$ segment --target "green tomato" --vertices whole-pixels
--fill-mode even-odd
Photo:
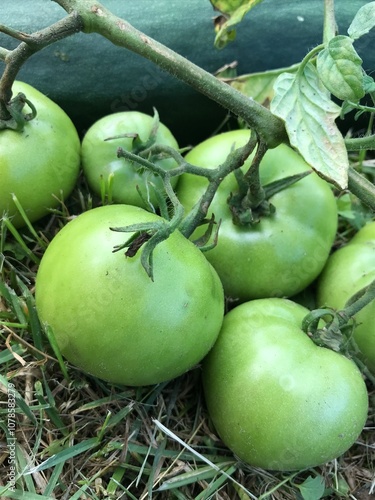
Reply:
[[[163,220],[158,216],[138,207],[117,204],[96,208],[78,216],[67,224],[50,243],[42,259],[36,278],[36,306],[41,321],[52,329],[62,353],[72,364],[93,375],[111,382],[135,386],[154,384],[174,378],[193,367],[205,356],[216,340],[224,316],[224,296],[222,286],[217,274],[196,246],[176,231],[166,240],[157,245],[153,255],[154,281],[149,278],[140,261],[141,249],[132,257],[127,257],[123,251],[113,252],[114,247],[123,243],[131,234],[111,230],[110,228]]]
[[[368,410],[368,396],[365,384],[358,368],[351,360],[331,350],[317,346],[301,329],[301,321],[309,311],[302,306],[287,299],[269,298],[246,302],[233,309],[226,315],[217,341],[205,360],[203,366],[203,386],[209,414],[216,429],[223,442],[243,461],[253,466],[271,470],[297,470],[317,466],[340,456],[354,443],[365,424]]]
[[[71,192],[77,180],[80,167],[80,141],[76,130],[71,120],[61,108],[47,97],[26,83],[16,81],[12,88],[14,96],[22,91],[35,107],[37,111],[36,117],[26,123],[22,132],[6,129],[0,131],[0,217],[5,214],[12,219],[12,223],[17,227],[22,226],[25,221],[15,205],[12,195],[15,195],[30,221],[33,222],[47,214],[49,210],[58,206],[61,200],[65,199]],[[26,105],[25,114],[30,111]]]
[[[334,252],[327,261],[326,265],[317,282],[317,303],[319,307],[329,306],[339,310],[344,308],[347,301],[357,292],[371,283],[375,278],[375,222],[370,222],[361,229],[346,246],[342,247]],[[375,302],[374,300],[355,315],[356,326],[354,332],[354,339],[361,353],[361,357],[370,370],[375,374]]]
[[[350,241],[349,243],[352,244],[359,244],[359,243],[372,246],[373,241],[374,243],[375,237],[375,219],[374,221],[368,222],[356,233]]]
[[[103,188],[105,192],[115,203],[135,205],[144,208],[148,208],[150,203],[154,208],[158,207],[158,201],[155,191],[164,192],[164,186],[160,177],[150,171],[143,169],[122,157],[117,158],[117,150],[120,146],[124,150],[132,152],[137,145],[133,137],[123,137],[115,139],[105,140],[126,134],[135,134],[137,138],[144,142],[148,140],[154,124],[154,118],[141,112],[135,111],[125,111],[108,115],[95,122],[87,131],[82,141],[82,161],[83,171],[90,187],[95,194],[101,195]],[[177,150],[178,144],[171,132],[165,125],[159,122],[155,144],[170,147]],[[176,166],[176,163],[171,157],[154,161],[158,166],[168,170]],[[176,185],[177,177],[173,177],[172,186]]]
[[[226,295],[241,301],[257,298],[276,296],[291,296],[306,288],[320,273],[328,257],[337,229],[337,212],[335,199],[328,184],[312,172],[311,174],[270,198],[271,203],[277,208],[273,215],[263,217],[259,223],[251,227],[235,225],[227,202],[228,195],[237,191],[237,184],[233,173],[224,179],[217,192],[210,207],[208,217],[213,213],[217,222],[221,220],[216,247],[204,253],[217,271],[222,281]],[[239,147],[245,144],[249,136],[249,130],[235,130],[212,137],[194,148],[186,156],[186,160],[194,165],[210,168],[216,167],[224,161],[233,146]],[[282,145],[267,152],[260,166],[261,178],[263,184],[311,169],[301,157],[286,145]],[[200,197],[208,184],[207,179],[189,174],[183,174],[177,188],[178,196],[186,211],[190,210]],[[201,236],[205,229],[203,225],[194,232],[193,238]],[[248,168],[250,163],[247,161],[244,168]]]

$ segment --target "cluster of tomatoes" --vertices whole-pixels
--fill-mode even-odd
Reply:
[[[318,305],[342,309],[351,295],[375,279],[375,222],[367,224],[347,246],[330,255],[337,230],[336,200],[329,185],[313,172],[270,198],[275,211],[252,226],[235,225],[226,199],[236,191],[237,181],[233,173],[223,179],[206,215],[221,221],[217,244],[203,253],[192,241],[203,236],[206,227],[200,225],[189,240],[178,229],[156,246],[152,254],[153,279],[146,273],[142,263],[142,246],[130,256],[119,250],[131,234],[131,228],[162,224],[165,220],[144,205],[157,207],[159,193],[165,189],[160,177],[116,155],[118,147],[132,151],[153,134],[155,143],[178,149],[177,141],[162,123],[155,130],[153,117],[137,112],[114,113],[93,124],[81,142],[72,122],[59,107],[30,86],[16,81],[13,91],[25,93],[38,110],[37,117],[27,123],[22,132],[7,130],[0,133],[1,166],[0,213],[7,213],[15,225],[22,225],[23,218],[14,205],[14,194],[31,222],[37,220],[71,193],[82,167],[90,189],[99,196],[110,198],[111,203],[86,211],[68,222],[51,241],[42,259],[36,278],[36,305],[41,322],[48,326],[65,358],[80,369],[110,382],[134,386],[155,384],[169,380],[200,364],[208,412],[220,437],[239,458],[252,465],[275,470],[297,470],[321,464],[340,456],[353,444],[364,427],[368,411],[368,393],[362,373],[351,359],[330,349],[316,345],[302,329],[302,321],[310,311],[292,298],[316,282]],[[213,137],[190,150],[185,158],[190,164],[210,169],[221,165],[233,148],[245,145],[250,132],[236,129]],[[301,157],[284,144],[267,152],[261,163],[261,180],[264,185],[309,169]],[[374,302],[359,312],[354,337],[364,363],[375,373]],[[172,183],[186,214],[196,205],[209,184],[205,176],[184,173]],[[158,165],[169,170],[177,165],[171,157],[157,160]],[[242,168],[244,172],[249,168],[251,157]]]

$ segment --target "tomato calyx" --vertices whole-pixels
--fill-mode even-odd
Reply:
[[[332,308],[322,308],[314,310],[307,314],[302,323],[302,330],[313,340],[316,345],[328,348],[340,353],[352,359],[366,376],[375,384],[375,378],[367,368],[358,355],[359,350],[354,340],[353,335],[356,325],[355,315],[364,307],[375,299],[375,279],[370,284],[359,291],[351,297],[342,310],[336,310]]]
[[[132,152],[136,155],[141,155],[145,150],[149,150],[153,146],[155,145],[157,139],[157,135],[160,123],[159,115],[156,109],[157,108],[153,108],[154,112],[153,121],[150,132],[146,140],[142,140],[137,132],[131,132],[117,135],[106,138],[105,141],[124,138],[129,138],[133,139],[132,144]],[[118,154],[118,157],[125,156],[122,154]],[[140,169],[144,169],[146,167],[139,166]],[[123,151],[121,147],[119,152]]]
[[[255,158],[247,173],[244,174],[241,170],[235,170],[234,173],[238,184],[239,190],[236,194],[231,193],[228,198],[228,204],[232,214],[232,220],[235,225],[246,226],[251,226],[259,223],[262,217],[272,216],[276,212],[276,207],[271,203],[270,199],[277,193],[285,189],[313,172],[310,170],[296,174],[274,181],[262,186],[259,177],[259,170],[260,164],[259,160]]]
[[[150,161],[143,159],[132,153],[129,153],[131,158],[138,158],[137,161],[142,165],[160,175],[163,180],[166,193],[173,207],[171,217],[165,200],[165,204],[161,204],[161,215],[160,220],[156,221],[135,224],[123,227],[114,227],[109,229],[120,232],[132,232],[133,234],[126,240],[124,244],[116,246],[113,251],[115,252],[127,248],[125,256],[133,258],[142,247],[141,261],[142,265],[150,279],[153,281],[153,253],[157,245],[168,238],[180,225],[184,215],[184,209],[182,205],[179,201],[173,189],[171,182],[171,172],[151,163]]]
[[[313,340],[315,344],[321,347],[325,347],[344,354],[348,354],[348,344],[352,335],[355,325],[354,321],[343,311],[336,311],[331,308],[321,308],[311,311],[304,319],[302,325],[302,330]]]
[[[209,220],[204,219],[200,225],[207,224],[207,228],[204,234],[200,237],[192,241],[202,252],[207,251],[213,249],[217,244],[218,238],[221,221],[216,222],[214,213]]]
[[[7,129],[18,131],[22,131],[26,123],[36,117],[37,111],[35,107],[32,102],[28,99],[24,93],[20,92],[15,97],[11,99],[9,103],[5,106],[7,111],[9,114],[9,119],[0,119],[0,130]],[[27,105],[30,109],[30,113],[24,113],[24,106]]]
[[[118,232],[132,232],[133,234],[122,244],[114,247],[113,252],[117,252],[126,248],[125,257],[134,257],[142,246],[141,261],[142,265],[150,279],[154,281],[153,266],[153,253],[157,245],[168,238],[175,229],[175,221],[166,221],[162,219],[160,221],[140,223],[122,227],[111,227],[110,230]]]

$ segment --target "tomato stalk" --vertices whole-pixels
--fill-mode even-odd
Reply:
[[[127,247],[126,255],[131,257],[135,255],[142,246],[141,262],[149,277],[153,280],[153,253],[157,245],[168,238],[178,227],[184,215],[184,210],[173,189],[171,182],[171,178],[174,174],[174,169],[170,170],[166,170],[137,154],[119,148],[117,155],[135,163],[141,167],[146,168],[162,177],[166,193],[173,205],[173,216],[169,221],[165,220],[140,224],[135,224],[130,226],[110,228],[111,230],[119,232],[133,232],[134,234],[123,244],[115,247],[114,252],[118,251]],[[140,152],[150,154],[152,146]]]
[[[326,45],[337,33],[337,26],[336,22],[334,4],[334,0],[324,0],[324,14],[323,37],[323,41]]]
[[[243,120],[255,131],[267,147],[273,148],[288,140],[283,121],[274,115],[267,109],[258,103],[246,97],[242,93],[158,42],[139,31],[123,19],[117,17],[99,3],[91,0],[55,0],[69,15],[47,28],[30,35],[0,25],[0,30],[21,42],[12,52],[0,47],[0,57],[7,65],[0,81],[0,119],[7,121],[11,118],[8,105],[12,95],[11,87],[22,64],[33,54],[44,47],[79,31],[87,33],[97,32],[116,45],[126,48],[150,60],[161,68],[221,105]],[[371,208],[375,209],[374,192],[373,186],[364,179],[350,172],[349,188],[357,197],[366,202]],[[326,0],[325,18],[327,19],[324,31],[325,42],[334,35],[334,16],[332,0]],[[300,64],[300,71],[309,60],[325,46],[322,44],[311,51]],[[251,195],[252,201],[263,196],[259,187]],[[271,207],[265,202],[266,212]],[[348,146],[357,148],[353,143]],[[243,203],[248,204],[248,198]]]
[[[355,325],[355,315],[362,309],[375,299],[375,279],[370,284],[359,291],[346,303],[344,309],[337,311],[330,308],[322,308],[311,311],[303,320],[302,328],[312,339],[316,344],[340,352],[354,359],[364,373],[375,383],[375,379],[360,360],[357,355],[359,351],[352,336]],[[320,325],[322,320],[325,322],[324,326]]]
[[[370,134],[372,135],[366,135],[362,137],[347,139],[345,139],[345,141],[346,147],[348,151],[375,150],[375,134]]]
[[[31,120],[36,117],[37,112],[36,108],[30,100],[22,93],[18,93],[15,97],[11,99],[9,103],[5,106],[7,111],[9,114],[9,118],[4,120],[0,119],[0,130],[8,128],[9,129],[22,131],[26,122]],[[24,107],[26,103],[32,112],[24,113]]]
[[[375,188],[374,184],[369,181],[364,175],[362,175],[352,168],[349,168],[348,175],[348,187],[349,191],[359,198],[359,199],[373,211],[375,211]]]
[[[30,35],[10,28],[0,24],[0,31],[20,41],[19,45],[13,50],[0,49],[0,57],[5,63],[5,69],[0,80],[0,119],[2,124],[2,128],[6,128],[6,122],[9,121],[9,128],[14,128],[14,117],[11,109],[9,105],[12,98],[12,86],[22,65],[35,53],[47,46],[55,42],[78,32],[82,29],[82,20],[74,11],[72,13],[47,28],[34,33]]]
[[[262,214],[269,214],[273,211],[273,207],[266,199],[265,191],[260,180],[260,164],[267,150],[266,144],[259,140],[257,151],[253,159],[251,166],[245,174],[239,169],[235,171],[235,174],[238,185],[238,192],[234,194],[230,193],[228,203],[233,216],[233,222],[238,225],[251,225],[259,221]]]
[[[161,68],[223,106],[242,119],[262,137],[269,147],[275,147],[287,139],[284,123],[267,109],[255,101],[244,97],[242,93],[221,81],[213,75],[188,60],[172,50],[136,29],[125,20],[117,17],[101,4],[90,0],[53,0],[69,13],[76,11],[83,21],[83,32],[88,33],[96,32],[108,39],[114,44],[128,49],[148,59],[156,64]]]
[[[117,153],[118,157],[123,157],[136,164],[141,168],[145,168],[160,176],[163,180],[169,182],[170,177],[179,176],[185,173],[201,176],[207,178],[209,184],[206,191],[196,206],[192,213],[188,215],[179,228],[182,233],[187,237],[193,233],[197,226],[201,224],[206,216],[211,202],[216,192],[219,185],[226,176],[240,168],[256,147],[258,140],[256,136],[249,131],[249,140],[246,145],[231,152],[223,163],[217,167],[212,169],[197,166],[187,162],[180,152],[170,147],[158,144],[153,145],[136,153],[119,148]],[[178,166],[166,171],[154,163],[153,159],[159,159],[162,157],[172,157],[176,162]],[[174,207],[181,205],[172,188],[169,196]]]
[[[343,318],[342,322],[345,323],[345,317],[350,318],[356,314],[364,307],[374,300],[375,300],[375,279],[370,284],[362,289],[353,296],[347,303],[342,313]]]
[[[238,185],[238,192],[230,195],[228,199],[228,204],[232,213],[233,223],[237,225],[247,226],[251,226],[259,223],[262,217],[270,216],[275,213],[276,209],[273,204],[269,201],[271,197],[312,173],[312,169],[277,180],[266,185],[262,185],[260,178],[260,168],[262,159],[267,151],[267,147],[260,142],[258,146],[257,152],[253,159],[251,166],[245,174],[239,169],[235,170],[234,172]]]
[[[178,151],[163,145],[154,145],[138,152],[138,154],[119,148],[117,153],[118,157],[123,157],[132,162],[155,173],[162,178],[166,193],[173,206],[173,214],[170,221],[161,223],[157,222],[150,223],[146,226],[142,224],[119,228],[112,228],[112,230],[124,232],[134,232],[135,234],[122,245],[116,247],[115,251],[128,248],[128,255],[134,255],[143,245],[141,263],[152,280],[153,275],[152,256],[157,244],[169,237],[172,232],[178,229],[185,237],[189,238],[196,228],[203,223],[208,222],[207,236],[198,242],[204,246],[212,232],[214,221],[205,220],[211,202],[221,182],[228,174],[241,167],[257,145],[257,136],[249,133],[250,137],[246,145],[231,152],[224,163],[213,169],[209,169],[189,164]],[[195,207],[184,217],[184,209],[174,191],[170,181],[172,177],[188,173],[206,177],[209,181],[207,189]],[[151,161],[161,155],[170,156],[176,160],[177,167],[166,170]]]

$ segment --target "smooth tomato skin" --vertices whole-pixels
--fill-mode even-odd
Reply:
[[[23,131],[0,130],[0,217],[5,213],[16,227],[22,226],[24,221],[12,199],[13,192],[16,196],[31,223],[48,214],[49,210],[57,207],[62,199],[66,199],[75,185],[79,174],[80,166],[80,140],[77,132],[71,120],[61,108],[47,97],[31,86],[23,82],[16,81],[12,88],[14,96],[20,92],[24,93],[37,109],[37,116],[26,124]],[[25,105],[25,113],[30,111]]]
[[[148,208],[137,191],[137,187],[141,190],[143,197],[148,200],[155,207],[159,206],[153,187],[148,184],[152,182],[159,191],[164,191],[163,183],[160,177],[128,161],[124,158],[117,158],[117,149],[121,146],[124,150],[132,151],[133,138],[106,139],[120,135],[132,133],[137,133],[142,141],[147,141],[153,125],[153,117],[144,113],[136,111],[123,111],[104,116],[93,124],[87,131],[82,141],[82,161],[83,171],[90,187],[97,195],[101,195],[101,186],[104,181],[106,194],[110,192],[115,203],[135,205],[144,208]],[[178,144],[171,131],[160,121],[155,144],[163,145],[178,149]],[[170,158],[156,161],[157,165],[167,170],[176,166],[176,162]],[[113,173],[111,189],[109,185],[109,177]],[[172,187],[177,184],[177,176],[172,181]]]
[[[204,253],[217,271],[223,283],[226,295],[241,302],[252,299],[272,296],[289,297],[298,293],[305,288],[318,276],[328,257],[337,229],[337,212],[335,199],[327,183],[312,173],[292,186],[273,196],[270,201],[276,208],[276,213],[269,217],[263,217],[259,223],[251,227],[240,227],[233,224],[230,210],[227,204],[229,194],[236,191],[236,181],[233,173],[226,177],[220,186],[210,207],[209,214],[214,213],[216,221],[221,220],[217,247]],[[186,160],[195,165],[210,168],[216,167],[223,162],[234,144],[238,147],[244,145],[250,135],[248,130],[235,130],[217,135],[205,141],[191,150],[186,156]],[[311,170],[299,155],[284,144],[276,148],[268,151],[260,166],[262,183],[267,183],[295,173]],[[177,187],[178,197],[187,211],[198,201],[208,182],[203,178],[189,174],[183,174]],[[204,232],[204,226],[195,231],[193,238],[197,237]],[[244,167],[249,168],[249,160]]]
[[[62,353],[68,361],[90,374],[111,382],[134,386],[150,385],[171,379],[185,372],[201,361],[216,340],[224,316],[224,296],[222,286],[217,274],[196,246],[177,232],[156,247],[154,254],[154,282],[148,277],[140,261],[140,251],[133,257],[126,257],[123,251],[113,252],[114,246],[124,243],[131,233],[113,232],[109,227],[121,227],[140,222],[160,220],[158,216],[137,207],[118,204],[96,208],[80,215],[68,223],[52,240],[43,257],[36,277],[36,306],[41,321],[51,327]]]
[[[372,243],[375,239],[375,220],[366,223],[353,237],[350,241],[349,243],[352,244],[357,244],[361,243],[368,244],[372,245]]]
[[[357,233],[347,245],[336,250],[329,258],[317,282],[317,303],[319,307],[329,306],[335,309],[343,309],[347,301],[357,292],[371,283],[375,278],[375,221],[367,224],[361,229]],[[361,352],[361,357],[371,372],[375,373],[375,302],[374,300],[355,315],[356,325],[353,336],[356,343]]]
[[[361,373],[351,360],[333,351],[316,346],[301,329],[301,322],[308,310],[286,298],[259,299],[241,304],[226,314],[217,342],[204,361],[202,374],[205,397],[210,417],[221,439],[241,460],[253,466],[271,470],[298,470],[322,464],[343,454],[356,440],[366,421],[368,409],[368,395]]]

